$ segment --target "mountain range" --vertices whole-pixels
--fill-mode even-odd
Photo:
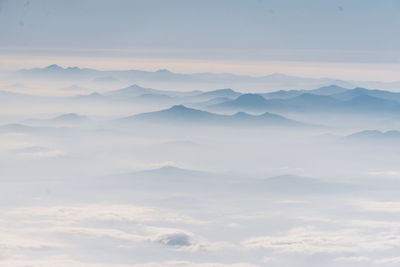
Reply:
[[[400,82],[355,81],[347,81],[328,78],[310,78],[291,76],[283,74],[277,73],[261,76],[250,76],[227,73],[197,73],[189,74],[175,73],[165,69],[154,71],[131,70],[111,71],[105,71],[87,68],[71,67],[64,68],[55,64],[42,68],[25,69],[9,74],[8,79],[44,79],[49,80],[60,79],[68,81],[91,81],[99,83],[122,82],[147,84],[156,82],[163,83],[172,83],[181,89],[188,88],[188,85],[197,85],[194,87],[214,86],[237,89],[244,88],[251,88],[258,91],[263,90],[274,90],[300,88],[312,89],[327,86],[334,84],[342,87],[349,88],[359,87],[370,88],[395,89],[400,88]]]
[[[134,115],[118,120],[119,123],[127,124],[134,123],[144,123],[171,124],[171,123],[178,124],[184,123],[184,124],[226,125],[271,126],[306,126],[308,125],[284,117],[279,115],[266,112],[260,115],[251,115],[243,112],[239,112],[232,115],[227,115],[217,114],[205,111],[189,108],[182,105],[176,105],[168,109]]]
[[[291,91],[281,91],[267,94],[267,98],[261,94],[245,94],[241,95],[235,99],[207,106],[207,109],[217,111],[254,111],[263,112],[267,111],[272,112],[292,112],[296,113],[303,112],[329,112],[355,114],[380,113],[388,113],[397,114],[400,110],[400,93],[396,93],[382,90],[370,90],[362,88],[348,89],[333,86],[328,88],[326,87],[315,90]]]

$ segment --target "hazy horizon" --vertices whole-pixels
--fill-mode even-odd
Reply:
[[[12,70],[56,64],[107,69],[143,69],[147,70],[166,69],[176,72],[230,72],[238,74],[261,75],[275,72],[308,77],[325,77],[355,80],[395,81],[400,70],[400,40],[395,33],[398,27],[397,15],[400,10],[400,4],[395,0],[386,1],[378,5],[373,0],[352,2],[337,0],[326,2],[311,0],[301,2],[293,1],[252,0],[248,1],[167,1],[129,1],[121,0],[110,2],[106,0],[96,1],[91,0],[60,2],[47,1],[1,0],[0,5],[0,57],[0,69]],[[204,21],[202,14],[208,17]]]

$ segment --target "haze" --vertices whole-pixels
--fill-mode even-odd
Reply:
[[[40,1],[0,1],[0,266],[69,267],[192,267],[275,267],[398,266],[400,262],[400,170],[399,166],[400,120],[399,38],[398,33],[400,5],[397,1]]]

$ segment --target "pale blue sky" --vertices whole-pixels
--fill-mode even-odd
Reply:
[[[341,61],[364,61],[366,56],[359,51],[368,53],[368,61],[388,61],[397,62],[400,48],[400,1],[388,0],[379,1],[373,0],[328,0],[277,1],[261,0],[209,0],[197,1],[159,0],[134,1],[120,0],[73,0],[63,1],[41,0],[0,0],[0,46],[8,48],[20,47],[25,48],[113,49],[144,50],[149,54],[156,53],[168,53],[185,57],[211,55],[216,51],[221,51],[220,57],[264,57],[273,59],[294,60],[338,60],[338,54]],[[237,56],[237,50],[243,50],[243,54]],[[356,55],[351,54],[356,51]]]

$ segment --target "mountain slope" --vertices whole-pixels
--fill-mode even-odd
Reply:
[[[275,107],[277,105],[276,100],[269,100],[265,99],[262,95],[258,94],[244,94],[233,100],[214,105],[209,106],[209,108],[219,110],[225,110],[248,111],[261,111],[259,110],[265,111],[266,109]]]
[[[266,113],[259,115],[252,115],[241,112],[231,115],[224,115],[188,108],[182,105],[177,105],[165,110],[163,110],[135,115],[118,120],[121,123],[136,123],[141,122],[166,124],[175,123],[181,123],[203,125],[201,124],[224,125],[251,125],[266,126],[270,125],[293,126],[305,126],[305,124],[292,120],[286,118],[282,116],[266,112]]]

